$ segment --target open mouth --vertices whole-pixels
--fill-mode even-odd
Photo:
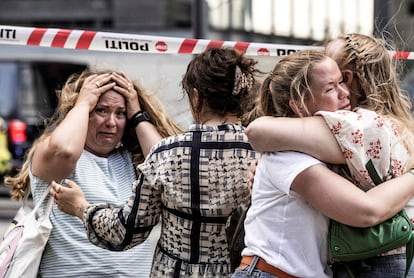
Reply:
[[[117,134],[111,133],[100,133],[101,136],[107,138],[114,138],[116,135]]]

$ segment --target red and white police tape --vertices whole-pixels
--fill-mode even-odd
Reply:
[[[312,46],[281,44],[260,43],[213,40],[142,35],[121,33],[88,31],[48,28],[24,27],[16,26],[0,25],[0,44],[36,46],[46,47],[100,51],[139,53],[178,54],[197,54],[212,46],[221,47],[233,47],[251,56],[283,56],[298,50],[314,47]],[[414,60],[414,52],[393,51],[391,54],[394,59]]]

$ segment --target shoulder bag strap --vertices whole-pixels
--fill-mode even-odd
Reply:
[[[50,196],[50,191],[51,185],[49,185],[45,191],[42,196],[36,204],[31,213],[36,215],[36,214],[39,210],[41,206],[46,199],[48,200],[46,206],[43,217],[49,217],[49,216],[51,212],[53,203],[53,199],[51,195]]]

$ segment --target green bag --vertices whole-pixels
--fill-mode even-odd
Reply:
[[[328,243],[332,254],[336,261],[346,262],[365,259],[373,257],[385,252],[401,247],[408,243],[412,237],[412,225],[405,211],[402,211],[386,221],[373,227],[363,228],[351,227],[333,220],[330,221]]]
[[[328,235],[328,243],[329,249],[334,259],[339,262],[348,262],[361,260],[374,257],[380,254],[406,245],[406,271],[405,276],[407,276],[413,259],[414,251],[414,245],[413,226],[406,212],[403,210],[391,218],[373,227],[363,228],[353,227],[331,220]],[[375,177],[376,172],[371,162],[365,166],[375,182],[381,181]],[[353,276],[350,272],[352,278]]]

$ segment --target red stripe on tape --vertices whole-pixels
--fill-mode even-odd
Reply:
[[[96,32],[90,31],[84,31],[80,37],[77,43],[76,48],[77,49],[89,49],[90,45],[96,34]]]
[[[393,58],[396,59],[405,59],[403,60],[407,59],[410,53],[411,52],[407,52],[399,51],[395,53]]]
[[[175,49],[178,45],[178,53],[188,54],[197,53],[202,50],[203,46],[207,44],[206,48],[215,47],[222,48],[225,43],[231,44],[236,50],[246,53],[251,48],[250,54],[273,56],[276,54],[280,56],[288,54],[292,51],[302,50],[303,46],[291,46],[296,49],[286,49],[287,45],[267,44],[256,44],[253,42],[243,42],[211,40],[204,40],[185,38],[177,38],[173,40],[169,37],[158,37],[152,36],[158,41],[155,46],[159,52],[168,53],[168,45],[163,41],[166,40]],[[74,36],[74,30],[59,29],[56,33],[56,29],[50,29],[54,32],[47,32],[50,30],[45,28],[21,28],[25,35],[30,32],[25,45],[41,46],[42,40],[52,41],[50,45],[44,45],[51,47],[71,47],[66,45],[70,35]],[[99,50],[107,50],[102,46],[105,42],[104,38],[99,37],[95,40],[96,34],[104,35],[106,32],[85,31],[77,30],[76,34],[82,34],[78,37],[72,39],[76,41],[76,49]],[[414,52],[400,51],[390,51],[393,59],[410,60],[414,60]],[[4,30],[7,39],[11,36],[15,40],[16,31],[20,31],[20,27],[13,27],[12,33],[8,33],[11,26],[6,26],[0,25],[0,31]],[[130,34],[132,39],[140,39],[140,36]],[[7,40],[1,40],[0,44],[8,44]],[[121,51],[126,49],[113,48],[113,51]],[[96,41],[95,45],[91,45],[94,40]],[[197,44],[201,45],[196,49]],[[22,39],[19,43],[24,43]],[[283,53],[278,51],[283,49]],[[146,37],[142,39],[149,40]]]
[[[70,30],[66,30],[62,29],[57,32],[52,42],[51,46],[54,47],[58,47],[62,48],[64,47],[67,40],[72,31]]]
[[[28,45],[34,45],[39,46],[42,39],[44,35],[47,31],[47,29],[43,28],[37,28],[33,30],[28,39],[27,44]]]
[[[234,47],[236,49],[242,52],[246,52],[247,48],[251,45],[250,44],[249,42],[237,42]]]
[[[196,39],[184,39],[184,40],[181,45],[178,51],[178,53],[192,53],[196,44],[197,44],[198,40]]]
[[[212,42],[211,40],[207,46],[207,48],[215,47],[220,48],[221,48],[224,43],[224,41],[212,40]]]

